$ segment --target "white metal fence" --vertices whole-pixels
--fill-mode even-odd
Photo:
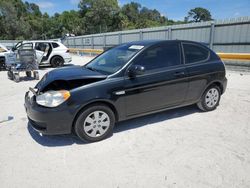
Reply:
[[[67,38],[64,43],[67,46],[73,48],[84,48],[101,49],[104,47],[108,47],[131,41],[144,40],[156,39],[169,40],[182,39],[187,40],[191,40],[205,43],[213,49],[218,52],[233,52],[250,53],[250,17],[242,17],[242,18],[222,20],[218,20],[211,22],[204,22],[188,24],[177,25],[143,29],[115,32],[97,34],[81,36]]]
[[[70,37],[65,40],[64,43],[67,47],[74,48],[97,49],[102,49],[105,47],[109,47],[123,43],[132,41],[156,39],[169,40],[182,39],[187,40],[191,40],[205,43],[211,48],[217,52],[225,52],[246,53],[250,53],[250,17],[242,17],[240,18],[234,19],[218,20],[210,22],[205,22],[186,24],[177,25],[143,29],[124,31],[105,33],[89,35],[73,37]],[[6,46],[11,46],[17,41],[0,41],[0,43],[8,44]]]

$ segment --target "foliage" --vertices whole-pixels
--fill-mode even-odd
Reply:
[[[1,38],[6,39],[8,39],[10,35],[12,37],[10,38],[21,39],[22,39],[26,37],[28,32],[29,34],[30,32],[30,26],[26,20],[28,20],[26,12],[24,12],[25,8],[25,4],[21,2],[12,0],[6,1],[0,0],[0,15],[1,25],[0,24],[1,31]]]
[[[81,16],[83,19],[83,25],[85,29],[85,33],[89,34],[90,33],[102,32],[106,32],[115,30],[118,26],[120,21],[118,15],[119,17],[119,8],[117,0],[81,0],[79,4],[80,12]]]
[[[185,16],[185,21],[188,22],[195,22],[208,21],[212,20],[211,14],[209,10],[208,10],[204,8],[198,7],[193,9],[192,9],[188,12],[188,16],[186,18]]]
[[[150,9],[146,7],[142,7],[139,3],[131,2],[120,7],[117,0],[80,0],[79,5],[79,10],[75,10],[65,11],[60,14],[56,13],[50,16],[46,13],[42,13],[39,8],[39,6],[33,3],[24,2],[21,0],[0,0],[0,39],[39,39],[60,38],[68,33],[78,35],[91,34],[93,33],[108,32],[131,29],[135,29],[158,26],[177,24],[184,23],[183,21],[177,21],[169,20],[158,11],[155,9]],[[195,8],[190,11],[187,19],[192,19],[195,21],[205,21],[211,19],[210,11],[205,11],[201,8]]]

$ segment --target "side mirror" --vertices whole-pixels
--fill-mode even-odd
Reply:
[[[138,75],[143,75],[145,72],[145,68],[142,66],[138,65],[134,65],[130,67],[128,71],[128,76],[132,78],[136,77]]]

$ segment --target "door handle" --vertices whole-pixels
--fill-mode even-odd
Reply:
[[[185,72],[178,72],[174,73],[174,75],[180,77],[185,75]]]

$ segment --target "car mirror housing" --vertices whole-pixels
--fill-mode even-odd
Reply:
[[[145,67],[138,65],[134,65],[130,67],[128,71],[128,76],[132,78],[137,76],[138,75],[143,75],[145,72]]]

